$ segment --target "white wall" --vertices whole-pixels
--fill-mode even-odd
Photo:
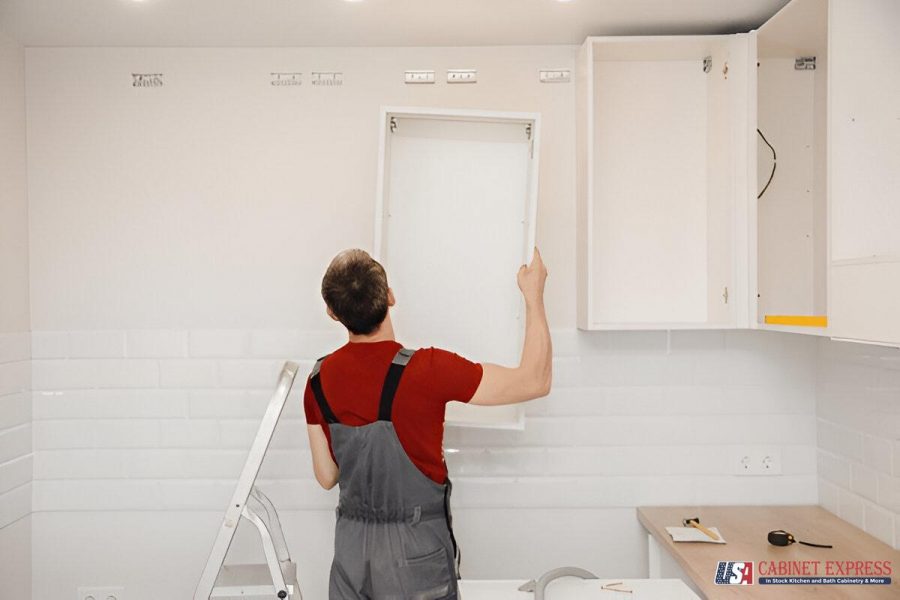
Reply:
[[[28,256],[28,214],[26,197],[24,51],[14,40],[0,33],[0,600],[31,598],[31,512],[32,449],[31,426]]]
[[[317,284],[331,255],[348,246],[372,247],[378,109],[381,104],[450,106],[542,112],[543,136],[538,240],[550,269],[547,304],[556,343],[555,390],[550,398],[530,404],[524,432],[449,430],[455,513],[466,578],[527,577],[570,562],[609,576],[641,576],[646,570],[645,540],[633,512],[641,504],[817,502],[814,397],[817,347],[811,338],[763,332],[583,333],[574,332],[574,87],[537,83],[538,68],[572,67],[575,47],[528,48],[222,49],[31,48],[26,52],[35,422],[34,509],[35,597],[66,597],[80,584],[126,585],[129,600],[188,596],[197,579],[280,362],[287,357],[309,362],[343,340],[321,307]],[[264,487],[282,508],[286,531],[310,598],[323,597],[330,557],[335,493],[318,490],[310,471],[301,411],[296,395],[265,467]],[[745,444],[780,447],[785,473],[778,479],[733,477],[731,461]],[[404,68],[478,68],[477,85],[403,86]],[[309,86],[310,70],[343,70],[342,88]],[[270,71],[304,71],[299,89],[269,86]],[[164,73],[164,88],[131,88],[131,72]],[[244,557],[254,554],[256,539],[245,530],[234,551]]]
[[[819,345],[817,407],[819,498],[824,507],[895,548],[900,549],[900,350],[875,346],[822,340]]]

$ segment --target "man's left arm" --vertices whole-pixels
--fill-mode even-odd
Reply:
[[[314,474],[319,484],[326,490],[333,488],[338,481],[339,473],[339,468],[332,458],[327,439],[322,426],[318,424],[308,424],[307,427],[310,443]]]
[[[324,428],[322,417],[314,398],[309,381],[307,380],[303,401],[314,473],[317,481],[324,489],[331,489],[336,485],[339,475],[339,468],[332,455]]]

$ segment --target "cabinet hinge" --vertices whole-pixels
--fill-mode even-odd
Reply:
[[[390,116],[389,126],[391,133],[393,133],[397,131],[398,125],[396,118],[397,117],[392,116],[391,118]]]
[[[727,285],[725,288],[724,286],[723,297],[724,303],[726,304],[728,303],[729,295]]]
[[[797,57],[795,60],[795,70],[816,70],[816,57],[812,56],[813,57]]]
[[[703,59],[703,72],[708,74],[711,70],[712,66],[712,56],[708,56]]]

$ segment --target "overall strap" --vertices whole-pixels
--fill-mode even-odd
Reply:
[[[328,355],[318,359],[313,368],[310,375],[310,386],[323,417],[327,423],[338,423],[337,419],[327,402],[325,398],[320,379],[320,370],[322,363]]]
[[[415,350],[401,348],[394,357],[390,366],[383,385],[378,415],[378,420],[385,421],[391,421],[392,409],[395,394],[399,384],[401,376],[407,364],[415,352]]]

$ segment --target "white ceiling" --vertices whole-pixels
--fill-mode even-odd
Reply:
[[[788,0],[572,0],[566,3],[553,0],[305,0],[0,0],[0,26],[26,46],[413,46],[578,44],[588,35],[722,33],[745,31],[755,28],[785,4]]]

